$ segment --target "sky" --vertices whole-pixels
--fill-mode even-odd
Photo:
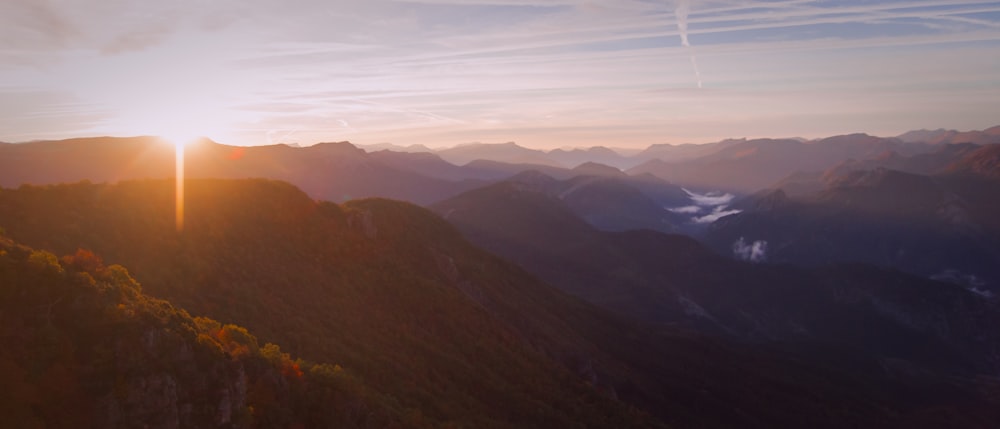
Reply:
[[[740,137],[820,137],[857,132],[888,136],[919,128],[983,129],[1000,124],[1000,1],[630,0],[0,0],[0,141],[12,142],[103,135],[207,136],[225,144],[246,145],[340,141],[442,147],[474,142],[513,142],[536,148],[603,146],[638,148],[660,143],[707,142]]]

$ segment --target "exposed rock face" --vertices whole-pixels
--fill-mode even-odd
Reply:
[[[148,329],[137,338],[122,337],[115,341],[115,364],[117,379],[110,393],[99,400],[97,414],[101,427],[126,427],[136,422],[142,422],[147,428],[166,429],[197,427],[211,421],[218,427],[246,428],[249,421],[239,419],[241,413],[247,409],[247,376],[245,368],[240,362],[227,361],[204,364],[199,361],[185,339],[174,332],[152,329]]]

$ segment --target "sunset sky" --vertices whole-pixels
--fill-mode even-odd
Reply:
[[[981,129],[1000,124],[1000,1],[842,1],[450,0],[183,0],[164,1],[0,0],[0,140],[9,142],[97,135],[205,135],[223,143],[245,145],[339,141],[447,146],[470,142],[513,142],[540,148],[595,145],[641,147],[656,143],[708,142],[730,137],[815,137],[854,132],[891,136],[915,128]],[[683,28],[691,47],[684,46]]]

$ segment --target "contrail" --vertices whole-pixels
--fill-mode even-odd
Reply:
[[[696,77],[698,88],[702,88],[702,81],[694,50],[689,41],[687,31],[687,20],[690,8],[689,0],[678,0],[675,10],[675,14],[677,21],[677,26],[681,39],[682,45],[688,49],[691,61]]]

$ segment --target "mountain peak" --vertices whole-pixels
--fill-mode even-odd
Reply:
[[[907,132],[896,137],[906,143],[926,143],[937,144],[947,142],[950,138],[959,132],[955,130],[948,130],[943,128],[939,128],[934,130],[921,129]]]
[[[572,169],[573,172],[580,175],[606,176],[615,177],[622,177],[627,175],[619,169],[611,166],[594,162],[585,162]]]
[[[513,176],[505,181],[519,185],[519,189],[547,193],[559,183],[556,179],[537,170],[527,170]]]

